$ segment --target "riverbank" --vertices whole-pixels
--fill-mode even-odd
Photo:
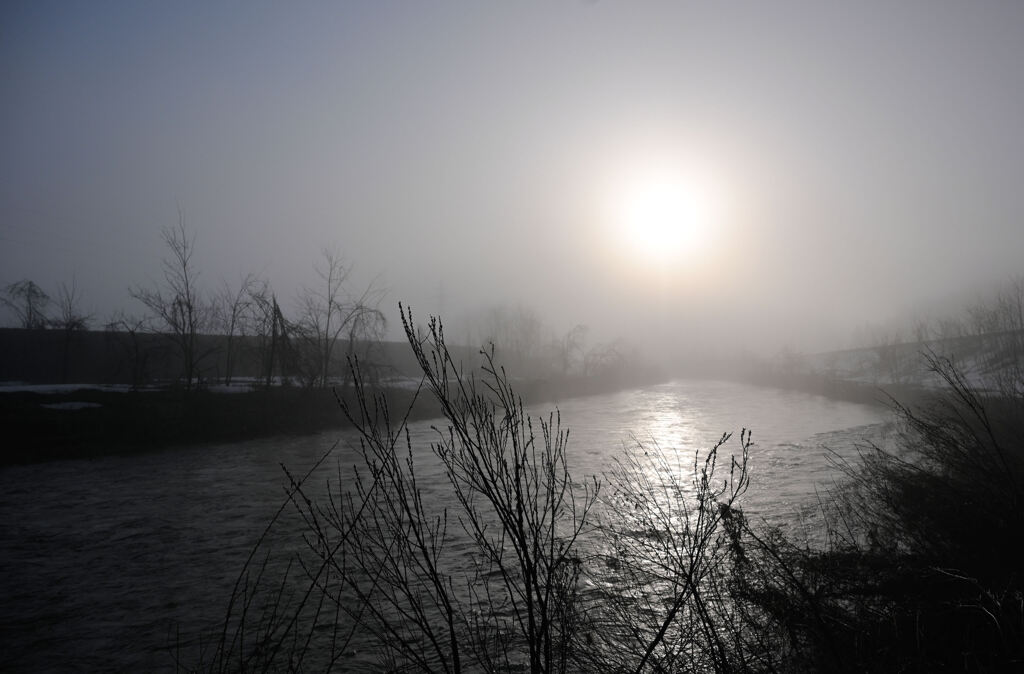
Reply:
[[[338,395],[355,402],[353,389],[276,387],[235,393],[165,389],[122,391],[89,388],[44,391],[20,390],[0,392],[0,420],[8,440],[0,454],[0,465],[31,463],[56,459],[97,457],[110,454],[135,453],[181,445],[238,441],[277,435],[300,435],[350,426],[339,404]],[[527,403],[556,402],[563,399],[603,393],[660,382],[665,378],[651,369],[626,375],[597,377],[570,377],[547,380],[522,380],[516,387]],[[412,386],[378,387],[392,411],[411,409],[410,419],[424,419],[440,416],[438,405],[425,392],[416,397]]]
[[[966,384],[974,390],[998,395],[1000,382],[1008,372],[1020,371],[1024,364],[1024,334],[1015,331],[921,342],[891,343],[872,347],[810,354],[782,353],[774,359],[723,363],[720,368],[730,379],[761,386],[770,386],[820,395],[834,399],[860,403],[889,405],[895,399],[906,406],[929,401],[949,386],[936,370],[932,360],[935,356],[946,359],[954,365]]]
[[[916,404],[935,396],[935,390],[916,383],[903,383],[887,382],[871,383],[855,380],[839,378],[833,375],[814,372],[786,373],[755,371],[746,373],[732,378],[738,381],[758,386],[772,387],[818,395],[835,400],[871,405],[890,406],[894,400],[904,404]]]

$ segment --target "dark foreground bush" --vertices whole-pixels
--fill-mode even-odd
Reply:
[[[901,430],[892,447],[866,445],[857,462],[836,462],[846,479],[824,504],[827,544],[823,549],[798,548],[775,532],[735,527],[734,589],[737,608],[747,613],[752,632],[759,631],[776,646],[777,666],[784,670],[873,671],[1020,671],[1024,666],[1024,512],[1021,508],[1024,446],[1022,398],[1006,391],[984,395],[973,389],[948,359],[928,354],[929,366],[946,381],[946,392],[918,410],[893,403]]]
[[[414,331],[411,314],[403,314],[407,336],[424,375],[422,394],[431,396],[444,414],[428,447],[417,447],[405,416],[358,386],[354,403],[340,403],[360,434],[359,460],[350,472],[339,466],[337,477],[319,497],[306,477],[290,477],[286,503],[302,524],[294,549],[266,550],[261,539],[241,573],[221,631],[214,636],[200,669],[214,671],[366,669],[370,671],[695,672],[1008,670],[1020,665],[1024,633],[1019,556],[1022,532],[1019,400],[981,398],[942,359],[932,360],[951,388],[948,400],[921,412],[897,406],[902,431],[896,447],[865,447],[859,462],[838,465],[848,478],[824,505],[822,546],[797,545],[773,528],[748,521],[740,505],[748,484],[749,432],[741,432],[735,456],[720,456],[730,435],[708,450],[685,455],[655,447],[632,447],[602,478],[574,479],[567,461],[568,434],[556,413],[533,420],[489,353],[479,373],[465,373],[450,355],[437,321],[424,336]]]
[[[727,608],[724,586],[727,536],[723,523],[745,489],[748,434],[742,435],[740,459],[718,462],[719,446],[693,457],[683,471],[656,452],[633,451],[606,479],[575,480],[567,463],[568,434],[556,412],[538,420],[527,415],[505,372],[485,353],[480,373],[465,373],[446,347],[442,327],[433,321],[426,336],[415,332],[411,315],[404,314],[407,337],[424,374],[422,394],[432,396],[444,415],[428,448],[415,446],[404,414],[394,414],[387,401],[357,387],[356,404],[340,403],[361,436],[357,464],[351,472],[339,466],[338,479],[318,498],[305,477],[291,477],[286,505],[301,519],[303,532],[297,548],[267,551],[260,540],[239,578],[221,632],[213,637],[200,668],[209,671],[324,670],[341,664],[347,669],[415,671],[702,671],[725,666],[733,646],[720,636],[716,624]],[[446,488],[424,490],[424,480],[442,481]]]

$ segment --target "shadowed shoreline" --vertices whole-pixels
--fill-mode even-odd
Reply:
[[[0,455],[0,465],[21,464],[59,459],[88,458],[114,454],[130,454],[200,443],[231,442],[277,435],[300,435],[351,427],[338,403],[338,395],[354,401],[352,388],[315,388],[279,387],[238,393],[188,392],[179,389],[120,392],[85,388],[73,391],[45,393],[22,391],[0,393],[0,420],[11,438]],[[600,394],[665,381],[665,376],[650,370],[613,377],[578,377],[521,381],[519,387],[526,403],[556,402],[567,398]],[[377,391],[386,397],[391,410],[405,410],[413,403],[410,419],[427,419],[441,415],[436,402],[407,388],[383,387]]]

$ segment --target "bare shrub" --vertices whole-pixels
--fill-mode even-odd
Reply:
[[[572,619],[579,575],[577,544],[599,489],[600,483],[576,484],[570,475],[565,452],[568,439],[557,413],[537,422],[537,429],[490,352],[483,353],[482,376],[465,375],[445,345],[443,328],[432,319],[425,338],[417,337],[411,313],[403,313],[403,325],[424,375],[424,387],[440,406],[446,425],[436,427],[431,449],[452,492],[450,504],[425,503],[416,472],[416,457],[408,434],[395,433],[381,400],[371,407],[365,394],[358,396],[358,409],[344,408],[360,431],[364,466],[349,504],[359,503],[361,510],[341,509],[340,522],[350,523],[356,532],[349,553],[349,588],[362,599],[359,617],[398,661],[430,672],[522,667],[534,672],[566,671],[575,641]]]
[[[947,384],[947,396],[919,409],[895,405],[901,428],[896,449],[866,445],[858,463],[838,463],[846,478],[822,504],[825,528],[822,544],[794,543],[778,528],[749,522],[741,508],[752,436],[741,431],[737,455],[723,459],[728,434],[708,451],[685,455],[638,443],[626,451],[603,480],[576,481],[568,470],[566,432],[557,414],[533,420],[488,351],[478,378],[453,360],[437,320],[421,333],[403,309],[403,326],[424,375],[422,385],[442,414],[428,452],[417,444],[404,416],[393,416],[384,397],[366,388],[354,362],[355,397],[341,404],[359,431],[358,465],[317,499],[305,487],[307,479],[289,479],[287,503],[300,518],[303,543],[275,567],[254,552],[236,590],[215,661],[226,669],[316,669],[333,667],[352,643],[371,644],[376,659],[359,664],[389,671],[695,672],[1011,670],[1024,659],[1024,612],[1021,607],[1022,431],[1021,397],[984,395],[972,388],[950,361],[929,354],[929,364]],[[449,488],[448,498],[424,489],[424,481],[443,479]]]
[[[1020,572],[1024,459],[1021,397],[981,393],[974,389],[950,360],[927,352],[925,361],[946,385],[944,393],[913,407],[893,401],[899,431],[890,447],[866,443],[856,461],[835,460],[843,477],[823,504],[827,541],[823,548],[798,547],[775,530],[747,527],[737,530],[734,605],[775,656],[776,666],[788,670],[845,671],[1011,671],[1024,661],[1024,613]]]
[[[293,554],[292,579],[268,587],[266,566],[253,554],[233,596],[213,668],[293,667],[307,654],[301,635],[325,630],[345,636],[331,641],[327,661],[355,635],[380,655],[378,665],[405,670],[458,672],[522,669],[534,672],[571,671],[577,660],[581,561],[578,545],[600,488],[598,480],[580,484],[571,478],[566,457],[568,437],[556,412],[543,419],[532,420],[489,351],[484,353],[480,377],[465,373],[446,347],[442,326],[433,319],[424,335],[417,335],[411,315],[403,310],[403,326],[423,373],[422,390],[430,394],[444,416],[426,457],[414,445],[405,416],[393,417],[384,397],[367,389],[356,369],[354,402],[341,400],[342,407],[359,432],[358,464],[352,474],[342,475],[320,502],[307,495],[303,480],[290,480],[288,502],[301,519],[305,546]],[[428,501],[423,495],[421,464],[434,460],[450,489],[449,499]]]
[[[640,442],[618,459],[610,473],[600,521],[602,549],[593,575],[603,589],[593,606],[593,669],[601,671],[661,671],[684,672],[727,671],[735,669],[735,627],[731,621],[727,582],[729,575],[729,521],[742,516],[737,506],[749,483],[747,460],[752,441],[749,431],[742,431],[739,440],[739,454],[726,459],[718,455],[732,436],[726,433],[710,450],[693,452],[690,466],[680,456],[655,445],[644,447]]]

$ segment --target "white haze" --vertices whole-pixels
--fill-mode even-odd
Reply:
[[[99,323],[118,309],[139,313],[126,290],[159,274],[160,227],[175,224],[179,207],[197,236],[197,264],[210,288],[250,272],[265,275],[286,302],[312,281],[312,266],[324,245],[338,246],[363,284],[375,278],[389,289],[387,307],[404,300],[421,315],[439,311],[459,322],[499,305],[532,307],[558,332],[586,322],[596,336],[676,349],[844,347],[865,322],[892,324],[965,301],[1022,269],[1024,250],[1024,133],[1024,4],[995,2],[721,3],[563,2],[507,3],[64,3],[6,3],[0,14],[0,285],[29,277],[49,291],[73,278]],[[715,204],[702,245],[666,261],[647,260],[616,238],[613,204],[627,181],[652,167],[672,167],[706,186]]]

